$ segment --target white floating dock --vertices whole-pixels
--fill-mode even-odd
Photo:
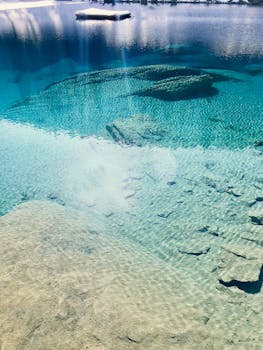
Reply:
[[[128,11],[119,11],[107,10],[95,8],[90,8],[82,10],[76,12],[75,14],[77,19],[81,19],[81,20],[85,19],[106,20],[120,20],[131,17],[131,13]]]

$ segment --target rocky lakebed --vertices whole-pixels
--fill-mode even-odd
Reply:
[[[79,126],[81,113],[90,113],[86,96],[102,89],[113,95],[116,104],[132,101],[155,101],[166,104],[183,103],[203,100],[212,107],[227,83],[242,89],[245,75],[230,71],[209,70],[167,65],[154,65],[137,67],[110,69],[77,75],[49,86],[39,93],[14,104],[5,111],[0,134],[3,146],[2,159],[7,174],[16,174],[5,178],[5,185],[0,185],[0,193],[6,193],[3,186],[8,186],[8,193],[2,196],[0,224],[0,275],[0,350],[60,349],[95,350],[227,349],[232,350],[262,349],[263,339],[263,198],[262,131],[252,125],[248,139],[246,132],[238,147],[229,147],[230,142],[241,130],[221,117],[208,115],[209,128],[205,130],[205,135],[220,124],[224,126],[222,134],[207,145],[199,141],[204,139],[203,133],[193,134],[194,143],[188,142],[192,135],[187,128],[183,137],[174,134],[174,128],[153,113],[134,110],[128,115],[121,117],[121,110],[110,118],[102,120],[96,132],[76,134],[78,130],[65,134],[56,129],[56,117],[63,114],[64,131],[72,120]],[[23,161],[25,153],[30,154],[25,165]],[[16,160],[9,157],[16,150]],[[16,143],[11,141],[15,133]],[[254,72],[253,77],[262,71]],[[127,88],[127,75],[130,83]]]

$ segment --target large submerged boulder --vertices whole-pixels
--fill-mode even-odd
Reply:
[[[221,284],[227,287],[235,287],[247,293],[254,294],[260,292],[262,287],[263,277],[263,249],[242,245],[233,244],[229,244],[221,247],[221,253],[219,267],[219,274],[218,279]]]
[[[127,78],[127,77],[144,80],[155,81],[159,81],[165,79],[177,77],[190,76],[199,76],[205,74],[209,75],[214,81],[218,81],[233,80],[233,78],[223,75],[215,73],[209,73],[197,68],[191,68],[183,66],[163,65],[145,65],[147,66],[129,67],[103,70],[80,74],[49,85],[46,89],[53,87],[60,87],[61,84],[65,85],[102,83],[108,81],[119,79]]]
[[[194,239],[188,239],[190,240],[185,240],[176,244],[176,246],[179,252],[182,254],[190,255],[195,256],[199,256],[205,254],[207,254],[210,250],[210,245],[206,242]]]
[[[176,77],[162,80],[156,83],[151,86],[141,90],[135,93],[136,95],[143,96],[148,96],[153,97],[164,100],[169,100],[173,101],[185,99],[189,99],[201,97],[211,96],[217,93],[217,89],[212,86],[213,82],[213,78],[207,74],[202,74],[204,75],[194,76],[192,75],[180,77]]]
[[[145,80],[156,81],[168,78],[177,76],[196,75],[201,75],[202,71],[199,69],[194,69],[186,67],[181,66],[163,65],[145,65],[147,66],[130,67],[110,69],[103,70],[85,73],[62,80],[62,81],[51,84],[45,89],[58,86],[61,84],[76,84],[83,83],[87,84],[102,83],[108,81],[130,77],[133,78]]]
[[[142,146],[148,144],[157,144],[161,143],[167,134],[167,130],[157,121],[153,118],[149,116],[137,115],[124,119],[118,119],[111,123],[106,126],[106,130],[109,136],[116,142],[128,145],[133,145]]]
[[[131,73],[134,78],[146,80],[157,81],[170,78],[179,76],[200,75],[202,74],[202,70],[182,66],[162,65],[154,65],[150,66],[147,66],[141,67],[145,69],[137,72],[135,71],[131,71]]]
[[[249,64],[244,67],[244,68],[247,73],[253,76],[257,75],[261,73],[262,73],[263,69],[263,66],[259,64]]]

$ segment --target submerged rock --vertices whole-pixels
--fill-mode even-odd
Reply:
[[[218,227],[211,227],[208,225],[201,227],[197,229],[198,234],[199,233],[202,233],[210,235],[216,237],[222,237],[224,235],[224,231]]]
[[[5,111],[4,118],[25,123],[29,123],[39,127],[43,127],[53,130],[69,130],[75,133],[78,132],[82,135],[90,133],[90,126],[97,125],[98,121],[97,114],[100,114],[101,119],[105,118],[108,112],[107,103],[112,105],[111,112],[119,116],[120,109],[127,103],[123,97],[131,96],[139,90],[138,93],[155,94],[160,95],[159,89],[165,86],[165,90],[162,94],[165,99],[172,100],[210,95],[218,91],[211,87],[212,82],[229,79],[228,77],[212,73],[204,73],[202,70],[185,67],[179,67],[168,65],[150,65],[146,66],[112,69],[86,73],[68,78],[50,85],[44,90],[35,95],[28,97],[21,101],[15,103]],[[199,82],[202,82],[201,86],[198,91],[191,91]],[[188,93],[179,91],[178,84],[185,87]],[[205,81],[210,83],[209,89],[204,89]],[[151,81],[161,85],[154,85],[149,87]],[[191,87],[186,88],[185,86],[191,82]],[[174,92],[176,84],[177,96]],[[147,85],[149,90],[143,91]],[[166,91],[169,87],[173,92]],[[124,95],[120,95],[121,90]]]
[[[149,116],[136,115],[125,119],[116,119],[113,123],[106,125],[107,132],[115,142],[121,143],[129,145],[133,145],[142,146],[148,144],[154,144],[159,143],[163,140],[167,133],[167,130],[157,121],[153,118]]]
[[[157,98],[163,100],[168,100],[173,101],[185,99],[189,99],[202,97],[211,96],[217,93],[217,89],[212,87],[213,82],[213,78],[207,74],[202,74],[204,75],[194,76],[192,75],[188,76],[171,78],[163,80],[147,88],[141,90],[135,93],[136,95],[143,96],[148,96]]]
[[[128,77],[145,80],[156,81],[173,77],[179,76],[196,75],[200,75],[204,73],[200,70],[181,66],[163,65],[145,65],[147,66],[130,67],[109,69],[85,73],[65,79],[60,82],[57,82],[46,87],[46,90],[52,87],[56,87],[63,83],[64,84],[79,84],[81,83],[86,84],[101,83],[117,79],[122,79]]]
[[[190,68],[182,66],[160,65],[154,65],[152,66],[137,67],[140,68],[145,68],[140,72],[136,72],[138,73],[133,74],[133,77],[139,79],[155,81],[159,81],[161,80],[179,76],[200,75],[202,74],[202,71],[198,69]]]
[[[262,268],[263,264],[263,249],[259,248],[245,246],[239,245],[226,245],[221,247],[221,251],[219,267],[219,274],[218,278],[220,283],[227,287],[235,287],[247,293],[254,294],[260,292],[262,286],[263,276],[263,272]]]
[[[235,244],[228,244],[230,245],[225,245],[221,247],[224,251],[235,256],[248,260],[256,260],[261,259],[259,260],[263,261],[263,250],[257,248]]]
[[[254,147],[263,147],[263,140],[261,141],[262,140],[259,141],[255,141],[254,145],[256,146]]]
[[[179,243],[177,244],[177,248],[180,253],[185,254],[198,256],[203,254],[207,254],[210,250],[210,246],[207,244],[194,239],[192,240],[186,240],[185,242]]]
[[[261,73],[262,73],[262,66],[258,64],[250,64],[245,66],[245,71],[249,74],[253,76],[257,75]]]
[[[123,79],[128,77],[137,79],[155,81],[159,81],[165,79],[172,78],[180,76],[199,76],[205,74],[209,75],[214,81],[218,81],[233,80],[233,78],[223,75],[215,73],[204,72],[203,70],[195,68],[191,68],[183,66],[163,65],[147,65],[145,66],[132,67],[109,69],[103,70],[80,74],[49,85],[46,89],[59,87],[61,84],[66,85],[82,84],[84,85],[88,84],[101,83],[108,81],[119,79]]]
[[[120,111],[137,105],[136,110],[140,110],[145,101],[139,101],[136,95],[152,95],[159,98],[173,101],[183,99],[200,97],[212,95],[218,91],[211,86],[213,82],[228,78],[210,73],[205,73],[201,70],[183,67],[164,65],[147,66],[111,69],[82,74],[63,80],[48,87],[40,92],[14,104],[3,113],[3,118],[17,122],[29,124],[41,128],[54,131],[68,131],[75,135],[92,135],[105,126],[104,120],[108,120],[109,115],[115,115],[116,119],[121,117]],[[169,145],[174,142],[171,136]]]
[[[260,272],[262,267],[262,263],[255,261],[248,261],[244,262],[241,262],[238,264],[231,265],[227,271],[226,269],[219,275],[219,280],[229,287],[235,286],[239,288],[248,291],[251,287],[251,293],[253,293],[253,285],[255,288],[255,292],[260,290],[254,284],[263,284],[259,280]],[[253,284],[249,287],[249,283]],[[243,284],[246,283],[247,285]]]
[[[170,218],[168,217],[174,213],[174,210],[167,210],[161,213],[157,214],[158,216],[165,219]]]
[[[263,225],[263,210],[250,210],[248,213],[248,214],[250,218],[252,223],[258,225]]]

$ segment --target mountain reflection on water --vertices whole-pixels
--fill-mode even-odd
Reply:
[[[8,60],[10,65],[21,70],[34,70],[63,58],[71,58],[90,67],[97,67],[106,63],[110,60],[121,60],[122,48],[125,48],[126,60],[131,59],[139,54],[148,54],[148,63],[159,55],[158,49],[174,43],[187,43],[194,48],[183,55],[172,56],[176,62],[188,61],[192,65],[203,65],[218,67],[225,67],[259,60],[263,55],[262,39],[263,35],[262,18],[263,8],[230,6],[180,5],[172,7],[168,5],[152,6],[147,7],[138,5],[119,4],[113,8],[131,10],[133,18],[119,22],[76,21],[74,14],[76,10],[87,7],[88,3],[74,4],[65,3],[50,7],[5,11],[0,12],[1,25],[0,40],[1,53],[0,66]],[[112,8],[112,5],[104,5],[103,8]]]

